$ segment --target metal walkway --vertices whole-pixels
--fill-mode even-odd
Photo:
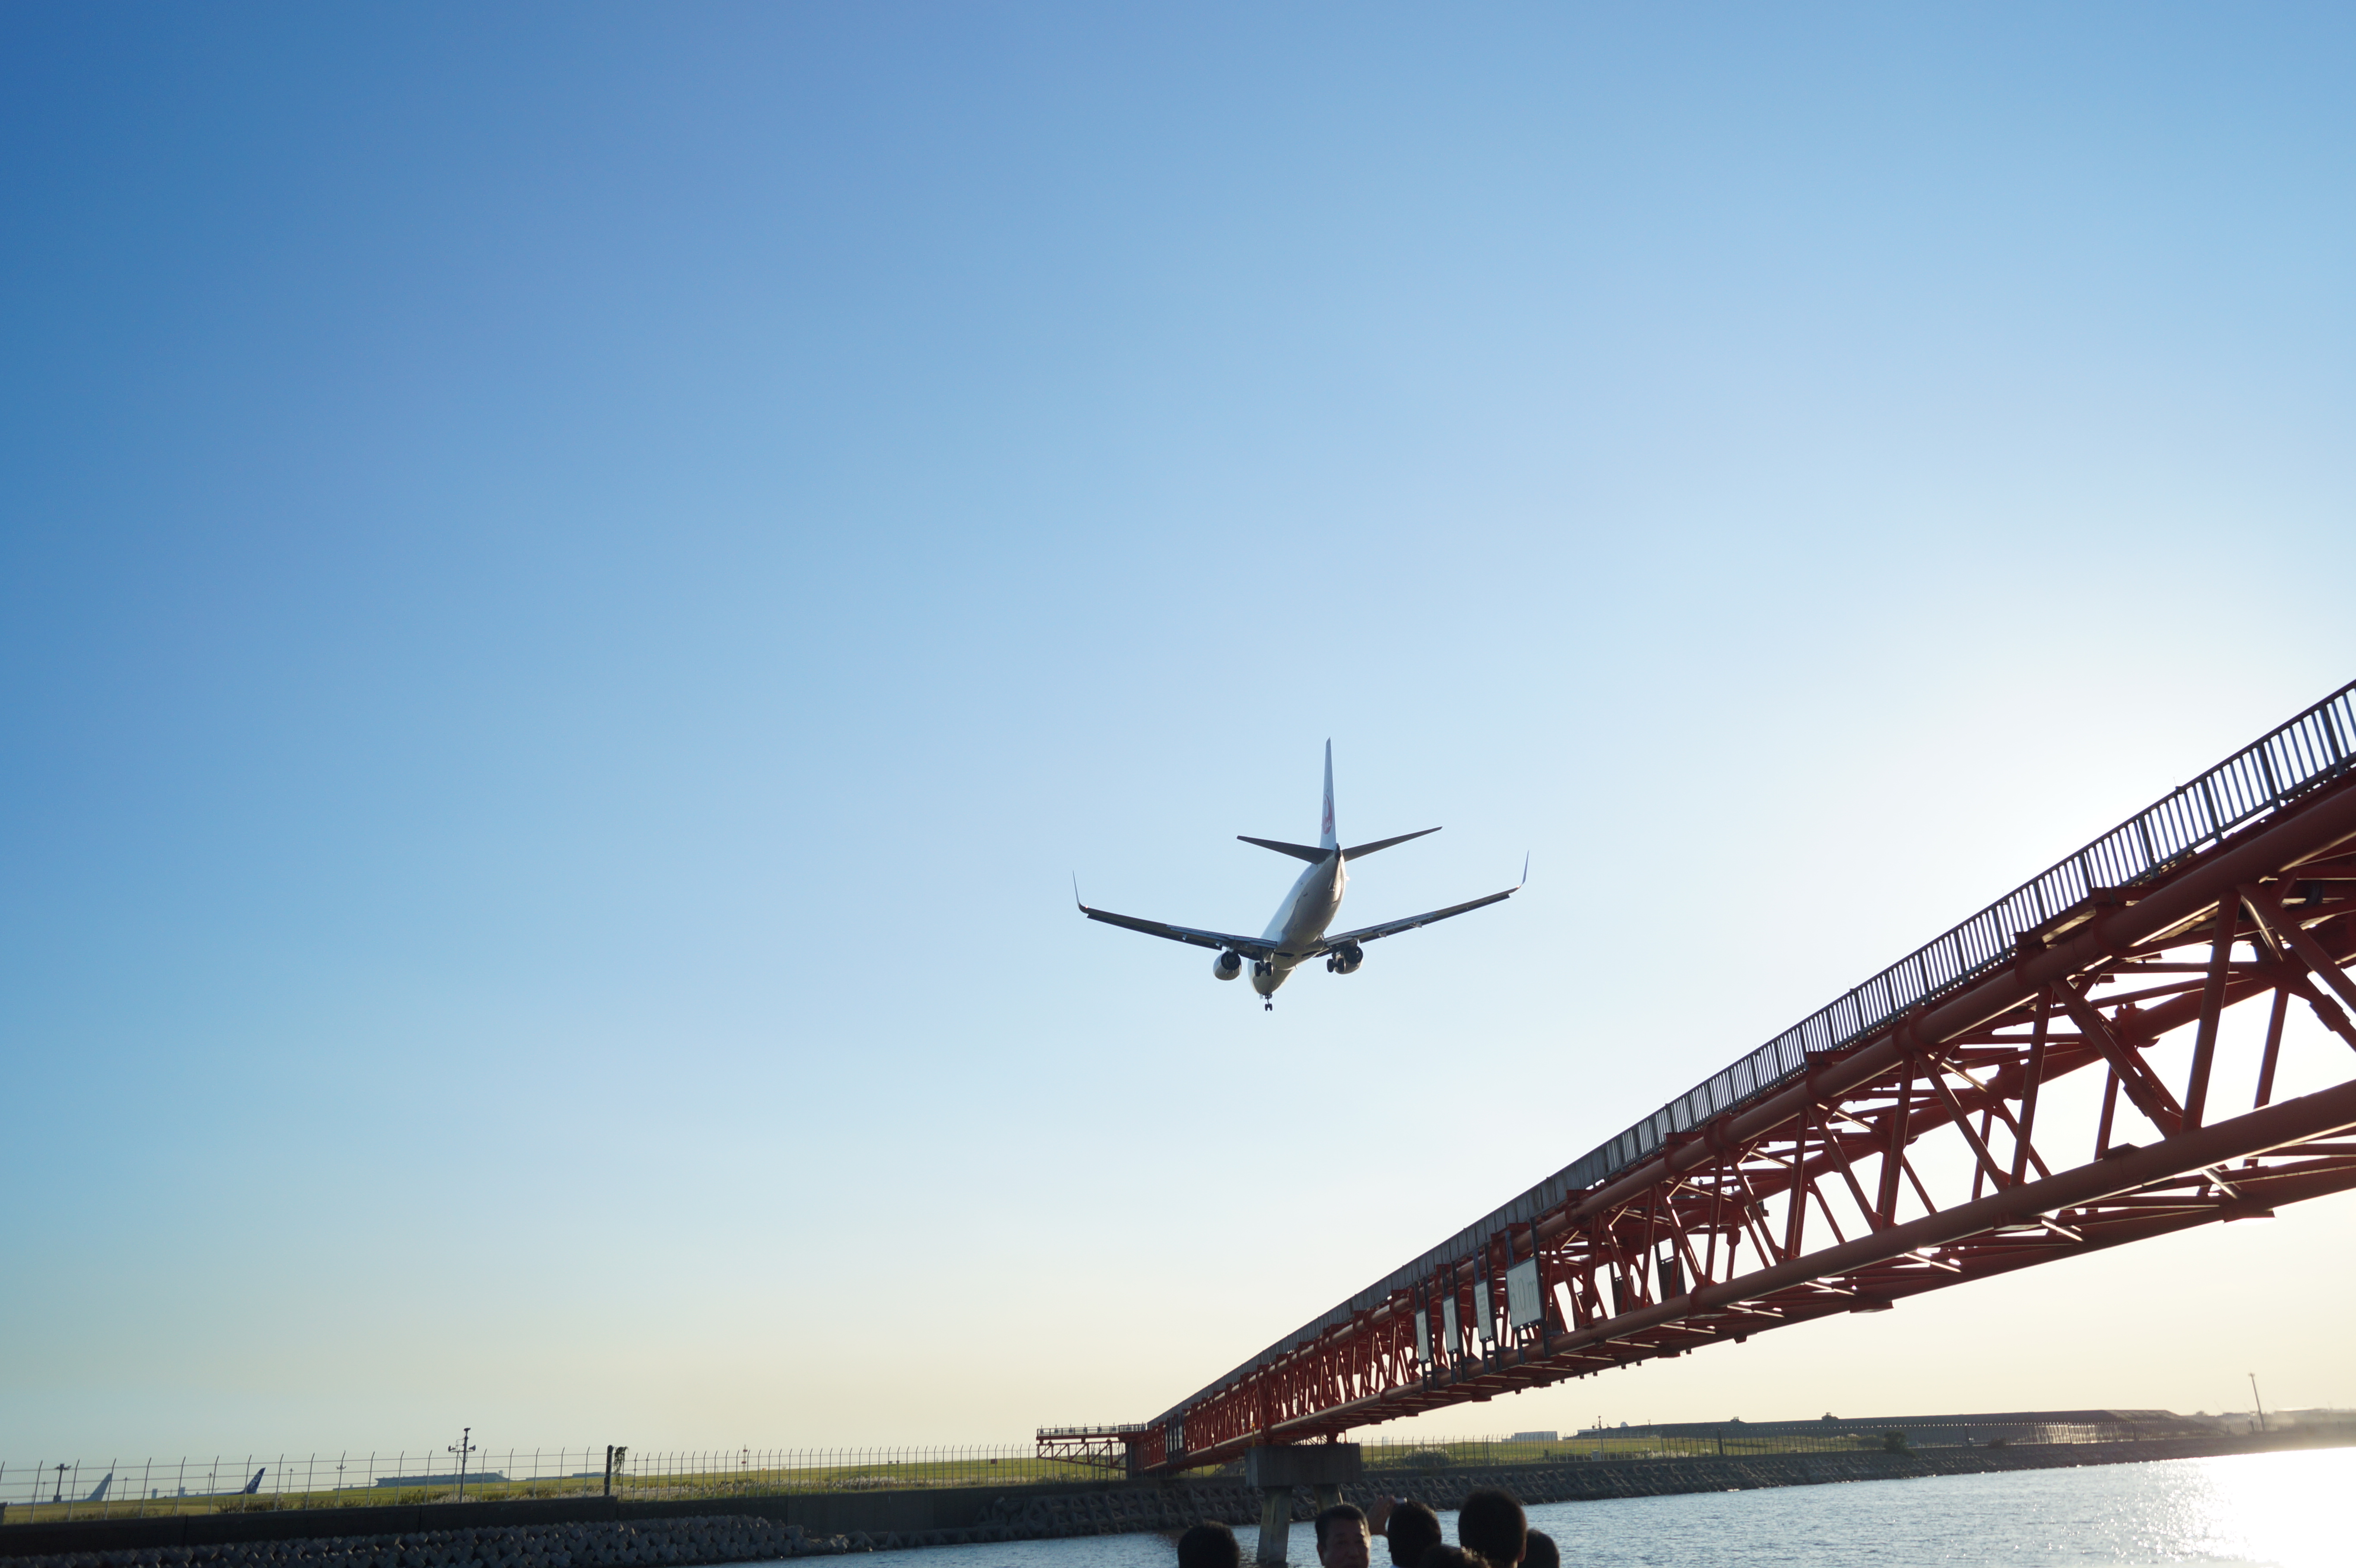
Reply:
[[[1284,1338],[1154,1419],[1133,1426],[1058,1430],[1058,1447],[1089,1434],[1147,1474],[1220,1462],[1256,1444],[1300,1442],[1840,1312],[1884,1309],[1900,1296],[2355,1187],[2356,1099],[2356,987],[2340,966],[2356,954],[2356,686],[2353,682],[1495,1211]],[[2286,1012],[2310,1009],[2334,1036],[2333,1088],[2274,1103]],[[2086,1068],[2104,1074],[2099,1099],[2039,1117],[2040,1088]],[[2268,1011],[2263,1042],[2220,1052],[2221,1015],[2247,1001]],[[2220,1119],[2211,1091],[2226,1081],[2248,1087],[2249,1110]],[[2153,1060],[2161,1039],[2191,1030],[2181,1064]]]

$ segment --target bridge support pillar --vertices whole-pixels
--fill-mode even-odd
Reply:
[[[1263,1502],[1256,1562],[1263,1568],[1282,1568],[1286,1563],[1294,1488],[1289,1487],[1267,1487],[1262,1488]]]
[[[1263,1501],[1258,1563],[1269,1568],[1285,1564],[1293,1496],[1297,1488],[1310,1488],[1320,1509],[1340,1502],[1342,1486],[1360,1479],[1363,1472],[1362,1451],[1357,1444],[1320,1444],[1255,1446],[1245,1452],[1246,1484],[1262,1492]]]

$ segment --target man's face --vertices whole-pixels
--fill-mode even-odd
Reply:
[[[1344,1519],[1333,1521],[1326,1530],[1319,1547],[1318,1557],[1323,1568],[1369,1568],[1369,1551],[1370,1540],[1365,1522]]]

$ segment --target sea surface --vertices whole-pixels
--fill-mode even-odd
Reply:
[[[2356,1564],[2356,1449],[2335,1449],[2074,1468],[1776,1488],[1534,1506],[1529,1519],[1560,1544],[1564,1563],[1583,1568],[1875,1568],[1917,1563],[1972,1568],[2112,1568],[2131,1564],[2349,1568]],[[1156,1534],[895,1552],[889,1561],[908,1568],[1166,1568],[1175,1563],[1174,1541]],[[1316,1563],[1311,1530],[1299,1524],[1289,1538],[1288,1561],[1297,1568]],[[1256,1530],[1237,1530],[1248,1565],[1256,1552]],[[1376,1542],[1375,1565],[1387,1568],[1387,1549]],[[1454,1515],[1442,1515],[1448,1541],[1454,1541]]]

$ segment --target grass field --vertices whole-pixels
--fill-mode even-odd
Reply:
[[[430,1459],[405,1455],[354,1460],[348,1456],[145,1464],[134,1467],[0,1467],[0,1496],[7,1499],[0,1525],[94,1519],[423,1504],[458,1500],[459,1487],[443,1477],[420,1485],[375,1485],[387,1471],[394,1479],[429,1466]],[[1012,1486],[1115,1479],[1104,1469],[1012,1446],[878,1450],[755,1451],[628,1456],[612,1481],[616,1497],[642,1501],[808,1493]],[[1540,1442],[1491,1437],[1368,1442],[1362,1450],[1369,1472],[1879,1449],[1879,1435],[1676,1438],[1609,1435]],[[578,1473],[602,1457],[598,1450],[481,1455],[486,1477],[466,1481],[467,1501],[597,1494],[605,1488],[602,1473]],[[252,1496],[230,1490],[256,1468],[263,1469],[262,1488]],[[115,1477],[103,1499],[87,1499],[101,1474]],[[1240,1462],[1192,1474],[1198,1480],[1241,1471]]]
[[[1772,1436],[1749,1437],[1730,1435],[1720,1438],[1667,1438],[1650,1435],[1606,1435],[1600,1437],[1571,1436],[1545,1442],[1502,1439],[1450,1439],[1419,1444],[1368,1444],[1363,1451],[1368,1469],[1419,1469],[1618,1460],[1729,1456],[1801,1453],[1849,1453],[1883,1448],[1879,1435]]]
[[[119,1467],[106,1498],[92,1502],[86,1496],[107,1468],[87,1467],[65,1478],[29,1469],[20,1492],[11,1474],[0,1473],[9,1497],[0,1525],[80,1520],[419,1504],[458,1500],[458,1485],[446,1479],[422,1486],[336,1485],[337,1464],[307,1456],[291,1463],[251,1459],[244,1469],[206,1462],[194,1469],[180,1464]],[[613,1480],[614,1495],[631,1500],[1012,1485],[1107,1479],[1107,1472],[1066,1460],[1042,1458],[1026,1449],[946,1449],[819,1451],[774,1456],[710,1454],[634,1457]],[[486,1467],[503,1478],[467,1480],[464,1497],[470,1501],[587,1495],[605,1489],[602,1475],[516,1475],[533,1467],[533,1456],[492,1456]],[[262,1488],[257,1494],[221,1493],[241,1476],[266,1466]],[[177,1496],[179,1488],[193,1482],[204,1495]],[[65,1497],[51,1502],[38,1494],[58,1491]],[[347,1463],[346,1475],[363,1467]]]

